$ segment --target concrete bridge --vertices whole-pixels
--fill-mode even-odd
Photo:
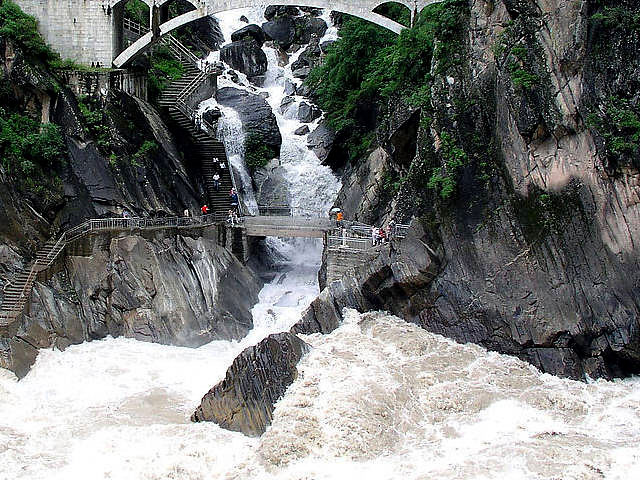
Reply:
[[[188,0],[195,9],[170,19],[168,7],[173,0],[143,0],[149,7],[151,30],[124,50],[123,14],[126,0],[14,0],[24,11],[36,17],[39,23],[39,29],[46,41],[64,57],[86,65],[97,63],[105,67],[114,66],[119,68],[125,66],[143,52],[164,35],[180,27],[203,17],[226,11],[249,7],[273,5],[286,5],[312,7],[334,10],[365,19],[397,33],[406,27],[373,11],[389,1],[382,0]],[[393,0],[409,8],[412,20],[426,6],[443,0]]]

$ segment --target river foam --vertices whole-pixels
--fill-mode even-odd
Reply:
[[[549,376],[514,358],[487,351],[475,345],[461,345],[382,313],[361,314],[346,310],[345,323],[332,334],[304,336],[313,349],[300,363],[298,378],[276,406],[273,424],[259,440],[228,432],[211,423],[191,424],[188,419],[204,392],[218,380],[241,345],[219,341],[197,349],[162,346],[125,339],[108,339],[71,347],[64,352],[43,351],[31,373],[20,383],[4,372],[0,378],[0,478],[13,479],[343,479],[357,476],[372,479],[546,479],[581,480],[637,478],[640,467],[640,379],[583,383]]]

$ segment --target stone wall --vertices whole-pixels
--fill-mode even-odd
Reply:
[[[91,72],[83,71],[72,71],[65,74],[66,84],[76,96],[90,96],[94,97],[99,96],[105,98],[111,90],[120,90],[143,100],[147,101],[147,75],[140,73],[134,73],[123,70],[116,70],[112,71],[95,71]]]
[[[27,13],[36,17],[39,23],[38,28],[47,43],[64,58],[73,60],[80,64],[89,65],[98,61],[101,66],[110,67],[112,63],[112,56],[114,52],[114,38],[112,33],[113,11],[108,0],[103,2],[95,0],[81,1],[59,0],[16,0],[17,4]]]

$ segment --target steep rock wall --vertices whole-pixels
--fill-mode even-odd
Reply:
[[[574,377],[623,375],[640,370],[639,277],[637,245],[640,225],[637,188],[640,176],[632,158],[612,154],[606,137],[586,124],[589,114],[607,109],[607,98],[633,92],[638,78],[638,30],[618,28],[618,36],[601,27],[593,16],[602,10],[602,3],[587,1],[504,0],[500,2],[470,1],[464,61],[442,73],[435,64],[429,125],[416,131],[417,153],[412,165],[435,161],[443,155],[441,131],[453,132],[470,158],[458,177],[455,198],[445,203],[423,185],[404,183],[386,211],[365,199],[366,206],[354,205],[347,190],[340,195],[349,215],[361,217],[363,211],[383,212],[370,221],[407,220],[413,216],[425,229],[424,242],[440,253],[440,269],[432,284],[411,297],[400,292],[400,315],[428,329],[463,342],[476,342],[491,349],[520,356],[547,372]],[[379,188],[380,177],[372,174],[359,192]],[[387,147],[391,165],[400,170],[401,163]],[[529,86],[516,76],[525,70],[532,80]],[[368,165],[379,164],[380,152],[373,152]],[[381,145],[391,141],[393,132],[386,132]],[[632,10],[638,6],[622,2]]]
[[[93,249],[90,256],[69,256],[61,270],[48,283],[37,283],[22,323],[12,337],[0,338],[0,365],[23,376],[34,361],[39,348],[65,348],[69,345],[111,336],[123,336],[149,342],[195,347],[216,339],[240,339],[253,327],[250,308],[257,302],[261,282],[214,238],[165,234],[156,234],[145,238],[136,235],[102,236],[92,238]]]

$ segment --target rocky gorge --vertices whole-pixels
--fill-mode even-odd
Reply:
[[[266,433],[261,448],[267,449],[277,431],[267,429],[293,401],[304,413],[307,401],[286,399],[288,388],[309,389],[311,398],[326,386],[304,372],[326,351],[310,349],[352,334],[353,311],[383,310],[413,325],[392,327],[431,344],[431,333],[520,358],[546,373],[582,380],[636,375],[640,364],[637,237],[638,147],[634,144],[638,58],[637,6],[629,2],[548,2],[544,0],[446,1],[436,20],[450,25],[425,41],[434,41],[420,98],[398,91],[386,96],[355,97],[352,118],[340,128],[332,120],[313,73],[344,40],[326,39],[328,17],[316,9],[269,7],[261,20],[234,30],[218,55],[227,64],[213,105],[233,110],[242,126],[244,164],[251,160],[249,186],[259,199],[321,208],[337,182],[321,183],[331,170],[343,178],[335,202],[347,218],[369,224],[411,223],[407,237],[374,250],[371,261],[349,272],[342,280],[327,283],[325,266],[319,270],[320,293],[298,317],[276,325],[282,333],[250,341],[223,375],[212,375],[198,384],[199,407],[183,400],[193,421],[212,420],[229,429],[256,436]],[[2,366],[24,376],[40,349],[63,348],[90,340],[123,336],[154,343],[192,347],[242,338],[258,329],[251,310],[261,304],[268,317],[276,319],[278,306],[307,302],[289,299],[302,284],[283,286],[284,295],[265,308],[260,275],[240,262],[217,242],[221,231],[96,237],[83,254],[70,256],[52,280],[39,284],[20,329],[0,339]],[[0,288],[33,256],[36,247],[51,235],[86,218],[131,213],[150,217],[180,214],[184,208],[196,210],[204,194],[200,168],[190,159],[190,147],[148,103],[119,93],[98,101],[108,112],[109,143],[86,119],[92,104],[52,85],[45,70],[25,75],[18,48],[3,39],[4,71],[21,110],[32,110],[60,125],[69,157],[59,168],[57,192],[45,203],[1,169],[3,211],[0,254]],[[296,172],[289,159],[303,157],[299,145],[311,150],[326,170]],[[377,326],[368,313],[358,325],[358,335],[383,338],[387,320]],[[335,362],[360,363],[368,354],[331,347]],[[301,413],[291,422],[301,432],[312,431],[317,422]],[[270,278],[283,284],[296,272],[279,266]],[[413,344],[397,348],[420,359],[425,353]],[[529,368],[510,358],[508,369],[523,371]],[[275,252],[272,244],[261,242],[258,252]],[[372,402],[384,394],[371,384]],[[276,79],[269,76],[276,63],[282,71]],[[479,355],[477,346],[458,346]],[[408,369],[422,382],[424,372]],[[352,138],[367,139],[355,149]],[[309,245],[294,244],[290,249],[305,250]],[[287,431],[285,444],[297,435]]]

